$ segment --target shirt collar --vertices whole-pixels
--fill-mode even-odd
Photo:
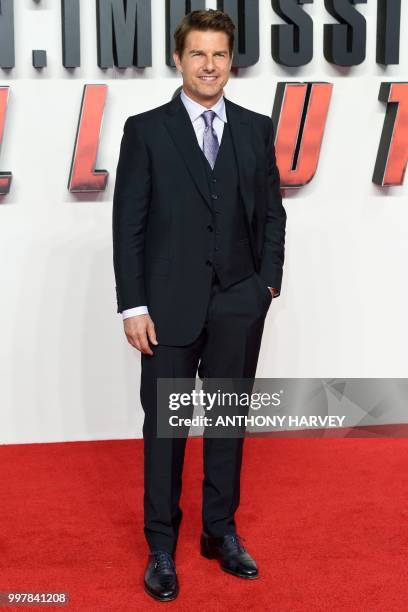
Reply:
[[[226,114],[225,105],[224,95],[221,95],[220,99],[209,109],[200,104],[187,95],[184,91],[184,89],[181,89],[180,97],[184,104],[192,122],[194,122],[204,111],[209,110],[213,110],[216,114],[223,122],[227,123],[227,118]]]

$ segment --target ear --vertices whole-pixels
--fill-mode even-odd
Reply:
[[[173,54],[173,59],[175,63],[176,67],[179,72],[182,72],[181,64],[179,56],[175,51]]]

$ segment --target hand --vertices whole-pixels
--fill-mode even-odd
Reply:
[[[148,314],[143,314],[129,317],[124,320],[124,329],[128,342],[134,347],[144,354],[152,355],[154,354],[149,345],[148,340],[154,345],[158,344],[156,337],[154,322]]]
[[[267,288],[270,290],[270,291],[272,295],[272,299],[273,298],[277,295],[278,295],[278,290],[274,288],[270,287]]]

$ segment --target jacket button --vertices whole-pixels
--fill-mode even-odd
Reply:
[[[209,260],[207,260],[206,263],[207,266],[211,267],[212,266],[212,262]]]
[[[208,231],[213,232],[213,228],[212,225],[208,225],[207,227]]]
[[[218,195],[217,194],[213,194],[211,195],[212,199],[216,200],[217,198],[218,200]]]

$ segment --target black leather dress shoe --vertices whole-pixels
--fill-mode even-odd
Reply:
[[[254,579],[259,577],[258,569],[255,561],[248,553],[242,543],[242,539],[236,534],[229,534],[217,539],[202,532],[201,539],[201,555],[209,559],[219,559],[221,568],[225,571],[242,578]]]
[[[144,584],[146,592],[154,598],[161,601],[169,601],[174,599],[178,596],[179,588],[178,579],[174,562],[173,557],[169,552],[159,550],[150,552],[144,579]]]

